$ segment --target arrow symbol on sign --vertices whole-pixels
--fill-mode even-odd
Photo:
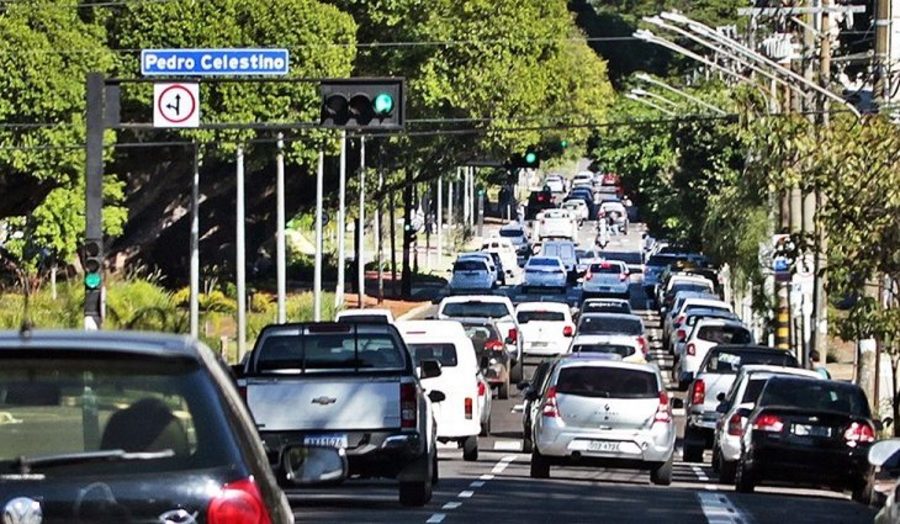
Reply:
[[[174,98],[175,98],[175,103],[174,105],[170,104],[166,104],[166,108],[171,109],[173,109],[176,115],[180,115],[180,104],[181,96],[180,94],[176,94]]]

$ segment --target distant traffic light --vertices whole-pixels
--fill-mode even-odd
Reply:
[[[370,129],[403,129],[405,108],[404,99],[404,80],[400,78],[350,78],[326,80],[320,83],[321,106],[320,126],[331,128]]]
[[[562,149],[564,149],[568,148],[569,144],[568,140],[564,139],[562,139],[559,144]]]
[[[540,152],[535,146],[529,146],[524,153],[512,155],[505,165],[509,168],[538,168],[540,165]]]
[[[90,290],[95,290],[100,288],[102,284],[102,269],[103,265],[102,242],[99,240],[87,240],[84,245],[83,250],[83,264],[85,272],[84,281],[85,287]]]

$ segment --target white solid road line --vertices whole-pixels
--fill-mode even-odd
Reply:
[[[426,520],[426,524],[438,524],[442,522],[446,517],[446,514],[442,513],[436,513],[432,515],[431,514],[430,519]]]
[[[697,494],[700,504],[709,524],[747,524],[749,521],[743,513],[737,509],[731,501],[723,493],[698,492]]]
[[[494,442],[494,450],[499,451],[522,451],[522,441],[516,440],[498,440]]]

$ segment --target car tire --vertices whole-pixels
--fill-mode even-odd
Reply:
[[[719,483],[724,484],[731,484],[735,482],[736,475],[738,464],[736,461],[727,461],[721,458],[720,455],[718,471],[719,479]]]
[[[481,425],[481,432],[479,436],[481,436],[486,437],[490,435],[491,431],[491,419],[492,418],[488,417],[487,421]]]
[[[509,398],[510,383],[510,379],[509,372],[507,372],[504,381],[499,384],[498,389],[498,399],[505,400]]]
[[[666,486],[671,485],[673,473],[673,456],[670,455],[669,459],[665,462],[656,466],[651,470],[650,477],[651,482],[656,485],[662,485]]]
[[[685,428],[683,443],[683,450],[682,454],[684,462],[689,462],[698,463],[703,462],[703,455],[704,447],[702,443],[703,435],[696,435],[694,430],[687,425]]]
[[[530,477],[537,479],[546,479],[550,477],[550,464],[547,458],[540,454],[537,449],[533,449],[531,457],[530,470]]]
[[[509,373],[510,375],[510,382],[520,383],[523,379],[523,369],[524,365],[522,361],[519,361],[512,367]]]
[[[463,442],[463,460],[469,462],[473,462],[478,460],[478,445],[477,436],[468,436]]]
[[[432,478],[427,479],[429,480],[417,482],[401,482],[399,485],[399,501],[401,505],[419,507],[423,506],[431,500],[432,496]]]
[[[525,435],[527,436],[523,436],[523,445],[522,452],[525,453],[532,453],[533,449],[533,443],[530,437],[530,436]]]
[[[735,490],[740,493],[753,493],[756,483],[752,473],[742,460],[736,465],[735,482]]]

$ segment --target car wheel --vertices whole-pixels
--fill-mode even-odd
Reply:
[[[740,461],[736,468],[735,481],[735,488],[737,492],[744,493],[752,493],[755,488],[755,481],[752,476],[752,472],[747,467],[743,461]]]
[[[720,453],[719,458],[719,464],[718,468],[719,482],[723,484],[730,484],[735,482],[736,474],[738,463],[735,461],[727,461],[722,458]]]
[[[399,485],[399,500],[401,505],[406,506],[423,506],[431,500],[432,496],[432,482],[430,477],[428,480],[419,482],[401,482]]]
[[[704,448],[702,443],[704,438],[689,426],[686,426],[685,429],[683,443],[683,462],[703,462],[703,454]]]
[[[547,479],[550,475],[550,464],[546,457],[542,456],[537,449],[533,449],[531,457],[530,470],[530,477],[538,479]]]
[[[481,436],[486,437],[490,435],[491,429],[491,420],[489,416],[488,419],[482,424],[481,425],[481,432],[479,436]]]
[[[533,450],[533,443],[530,437],[526,434],[523,438],[523,450],[522,448],[523,453],[531,453]]]
[[[498,399],[505,400],[509,398],[510,383],[510,379],[509,372],[507,372],[504,381],[499,384],[498,389]]]
[[[673,457],[671,454],[669,459],[665,462],[655,467],[651,470],[650,477],[651,482],[656,485],[663,485],[667,486],[671,484],[673,472]]]
[[[439,463],[437,454],[436,449],[433,454],[432,465],[432,471],[431,480],[432,486],[438,485],[439,479]]]
[[[468,436],[463,442],[463,457],[464,461],[472,462],[477,461],[478,457],[478,444],[476,436]]]

